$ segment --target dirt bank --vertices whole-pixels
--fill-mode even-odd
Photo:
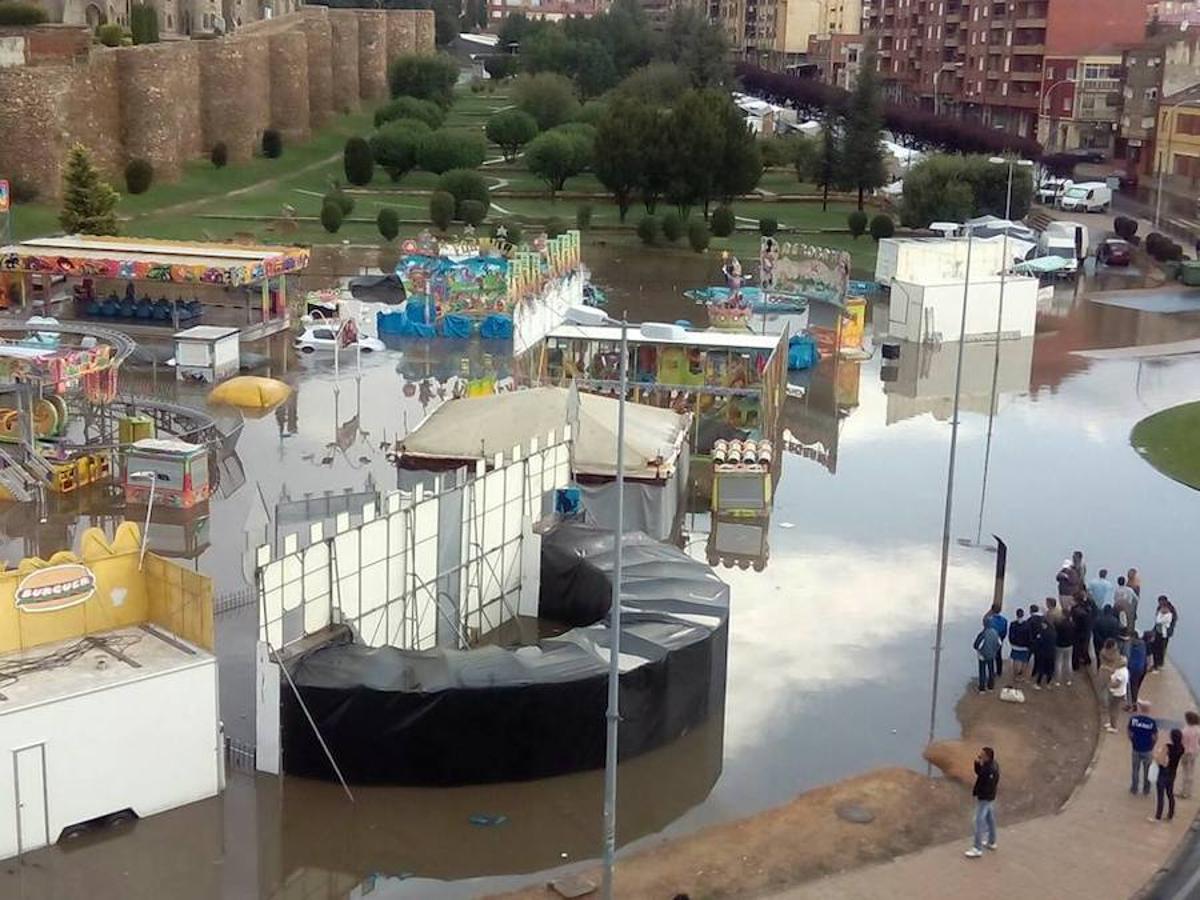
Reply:
[[[933,745],[926,754],[947,776],[931,778],[901,767],[876,770],[800,794],[783,806],[740,820],[716,825],[679,839],[655,844],[619,861],[616,886],[619,897],[664,900],[684,891],[693,899],[764,896],[797,883],[907,853],[960,836],[967,840],[970,806],[971,763],[979,745],[994,746],[1003,771],[997,810],[1001,825],[1056,811],[1067,799],[1090,763],[1098,736],[1098,706],[1090,684],[1085,678],[1072,687],[1040,692],[1028,691],[1026,704],[1002,703],[995,694],[982,696],[969,689],[955,708],[965,738]],[[559,896],[543,884],[503,895],[504,900],[527,900]],[[855,824],[838,815],[849,807],[867,811],[874,818],[866,824]],[[598,869],[582,873],[598,884]]]

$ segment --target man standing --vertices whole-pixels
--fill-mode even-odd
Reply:
[[[1100,656],[1101,650],[1108,640],[1117,640],[1121,630],[1120,625],[1111,605],[1105,605],[1093,625],[1093,644],[1096,655],[1098,669],[1101,661]]]
[[[988,617],[984,617],[982,626],[973,643],[973,648],[977,651],[978,665],[978,689],[981,694],[994,688],[995,674],[995,665],[1000,647],[1000,639],[996,632],[988,623]]]
[[[1117,721],[1128,689],[1129,673],[1124,657],[1118,657],[1115,666],[1108,680],[1108,713],[1109,723],[1106,727],[1106,731],[1114,734],[1117,730]]]
[[[1119,620],[1122,627],[1131,633],[1136,629],[1137,607],[1137,595],[1128,585],[1124,575],[1117,578],[1117,585],[1113,594],[1113,609]]]
[[[1074,619],[1073,615],[1063,615],[1055,627],[1056,637],[1055,668],[1055,686],[1061,686],[1065,680],[1067,686],[1072,685],[1072,661],[1075,638]]]
[[[997,850],[997,831],[994,806],[1000,775],[1000,771],[993,748],[984,746],[974,761],[976,780],[972,793],[975,800],[974,845],[964,853],[967,858],[978,858],[982,856],[984,847],[991,850]],[[985,845],[983,838],[986,826],[988,840]]]
[[[988,627],[992,628],[997,634],[999,641],[995,665],[995,673],[997,680],[1003,676],[1003,644],[1008,634],[1009,627],[1007,618],[1003,615],[1000,604],[993,604],[985,621]]]
[[[1148,795],[1151,789],[1149,770],[1158,734],[1158,727],[1155,719],[1149,715],[1150,701],[1140,699],[1137,704],[1137,712],[1130,717],[1127,728],[1131,745],[1131,782],[1130,793],[1136,795],[1138,790],[1139,768],[1142,775],[1143,793]]]
[[[1075,633],[1075,643],[1072,662],[1073,666],[1076,670],[1090,666],[1091,662],[1090,650],[1092,638],[1092,629],[1097,612],[1097,608],[1091,597],[1086,595],[1072,608],[1071,616]]]
[[[1056,576],[1058,595],[1058,606],[1064,610],[1069,610],[1074,598],[1081,586],[1080,574],[1072,559],[1065,559]]]
[[[1013,664],[1013,684],[1020,683],[1028,672],[1031,653],[1030,646],[1031,642],[1029,622],[1024,619],[1024,609],[1018,608],[1015,615],[1015,619],[1009,629],[1008,637],[1011,649],[1011,660]]]
[[[1114,588],[1113,584],[1108,578],[1108,570],[1103,568],[1098,571],[1098,577],[1087,582],[1087,590],[1097,608],[1101,609],[1110,602]]]

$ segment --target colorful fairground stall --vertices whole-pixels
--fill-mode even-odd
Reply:
[[[307,248],[164,241],[102,236],[71,235],[36,239],[0,248],[0,308],[119,326],[124,330],[144,326],[178,329],[199,324],[236,326],[248,341],[288,328],[287,277],[305,269],[310,256]]]
[[[452,242],[440,242],[428,233],[401,243],[402,256],[395,270],[407,298],[404,306],[376,314],[379,336],[466,339],[476,336],[485,339],[512,340],[514,356],[524,353],[564,319],[567,309],[584,304],[579,232],[573,230],[552,238],[541,236],[528,246],[515,247],[501,238],[468,238]]]

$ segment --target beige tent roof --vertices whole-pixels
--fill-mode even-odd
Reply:
[[[507,452],[516,445],[526,446],[533,437],[542,442],[549,432],[561,430],[568,422],[569,389],[554,387],[541,387],[491,396],[453,400],[442,404],[399,444],[403,455],[446,460],[475,460]],[[687,434],[692,416],[630,402],[626,406],[625,429],[625,475],[635,479],[657,479],[670,477]],[[614,477],[616,470],[616,438],[618,423],[618,400],[580,391],[579,423],[574,443],[575,474]]]

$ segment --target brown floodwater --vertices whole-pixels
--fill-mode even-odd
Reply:
[[[757,544],[738,525],[695,510],[684,517],[686,547],[702,560],[716,547],[733,564],[717,569],[732,587],[727,688],[723,713],[670,746],[621,764],[618,838],[625,848],[775,805],[806,788],[880,764],[918,765],[929,730],[936,590],[956,346],[905,346],[894,370],[879,359],[829,361],[793,379],[807,390],[787,401],[782,418],[796,452],[782,454],[773,511]],[[1040,313],[1036,338],[1002,343],[986,499],[981,497],[994,350],[983,343],[964,347],[963,397],[952,535],[952,548],[936,732],[956,734],[953,707],[975,665],[969,644],[991,592],[994,555],[972,544],[995,533],[1009,544],[1007,594],[1011,607],[1046,596],[1061,558],[1082,547],[1090,568],[1141,569],[1146,592],[1184,599],[1172,652],[1192,679],[1200,678],[1200,618],[1186,608],[1194,567],[1185,522],[1197,521],[1199,495],[1154,472],[1128,445],[1129,428],[1150,412],[1196,397],[1200,386],[1200,356],[1091,358],[1078,352],[1200,338],[1200,311],[1161,314],[1091,302],[1092,281],[1059,291]],[[358,788],[352,804],[336,785],[234,771],[224,796],[140,821],[128,832],[95,836],[68,850],[53,847],[0,865],[0,898],[230,898],[459,897],[542,879],[547,871],[599,854],[601,772],[534,782],[451,789]],[[282,339],[260,349],[270,373],[297,388],[286,407],[244,424],[226,484],[231,493],[213,503],[204,529],[163,522],[150,543],[213,576],[219,593],[233,597],[250,583],[246,549],[305,528],[328,492],[365,495],[397,484],[384,448],[419,421],[461,377],[507,376],[503,356],[486,347],[405,346],[334,373],[330,362],[295,359]],[[601,247],[585,254],[597,282],[608,288],[611,313],[668,321],[704,313],[680,295],[683,288],[718,282],[714,259]],[[217,621],[222,713],[228,733],[243,743],[253,739],[252,670],[257,610],[233,602]],[[119,500],[47,511],[47,521],[19,506],[0,511],[5,559],[68,545],[82,527],[119,515]],[[155,389],[185,403],[202,404],[204,397],[159,381]],[[373,262],[345,256],[329,266],[348,275]],[[1138,277],[1104,275],[1102,288],[1115,291]],[[506,817],[501,825],[472,825],[477,815]]]

